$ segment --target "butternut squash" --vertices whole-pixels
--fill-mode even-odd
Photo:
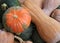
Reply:
[[[43,7],[43,4],[44,0],[30,0],[41,8]],[[22,3],[26,0],[19,0],[20,3]]]
[[[40,8],[36,5],[30,0],[25,0],[24,5],[22,5],[23,7],[28,8],[28,10],[31,14],[32,20],[36,25],[37,26],[37,30],[40,36],[48,43],[55,43],[59,41],[60,41],[60,23],[46,15],[42,10],[41,8]]]
[[[38,7],[42,8],[44,0],[31,0],[34,4],[35,2],[35,5],[40,6]]]

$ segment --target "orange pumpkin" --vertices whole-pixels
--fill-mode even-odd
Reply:
[[[5,12],[5,14],[3,16],[3,23],[5,28],[10,31],[16,33],[21,33],[22,32],[29,27],[31,20],[31,16],[30,16],[28,11],[26,9],[19,6],[15,6],[10,8]]]

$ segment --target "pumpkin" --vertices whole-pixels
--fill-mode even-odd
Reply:
[[[13,32],[16,33],[21,33],[22,32],[29,27],[31,20],[31,16],[30,16],[28,11],[26,9],[19,6],[15,6],[10,8],[5,12],[5,14],[3,16],[3,24],[7,31]]]
[[[17,0],[0,0],[0,22],[2,25],[2,17],[5,11],[9,8],[13,6],[17,6],[20,5],[19,1]],[[2,26],[3,28],[3,25]]]

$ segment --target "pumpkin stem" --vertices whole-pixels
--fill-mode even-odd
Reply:
[[[18,16],[14,14],[13,16],[14,18],[18,18]]]

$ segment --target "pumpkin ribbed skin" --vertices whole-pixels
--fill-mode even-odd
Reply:
[[[14,32],[15,33],[21,33],[22,32],[29,27],[31,20],[31,16],[30,16],[28,11],[27,10],[23,8],[18,6],[14,6],[14,7],[9,8],[5,13],[3,16],[3,23],[5,28],[9,30],[10,31]],[[8,28],[9,28],[10,29],[8,29]]]

